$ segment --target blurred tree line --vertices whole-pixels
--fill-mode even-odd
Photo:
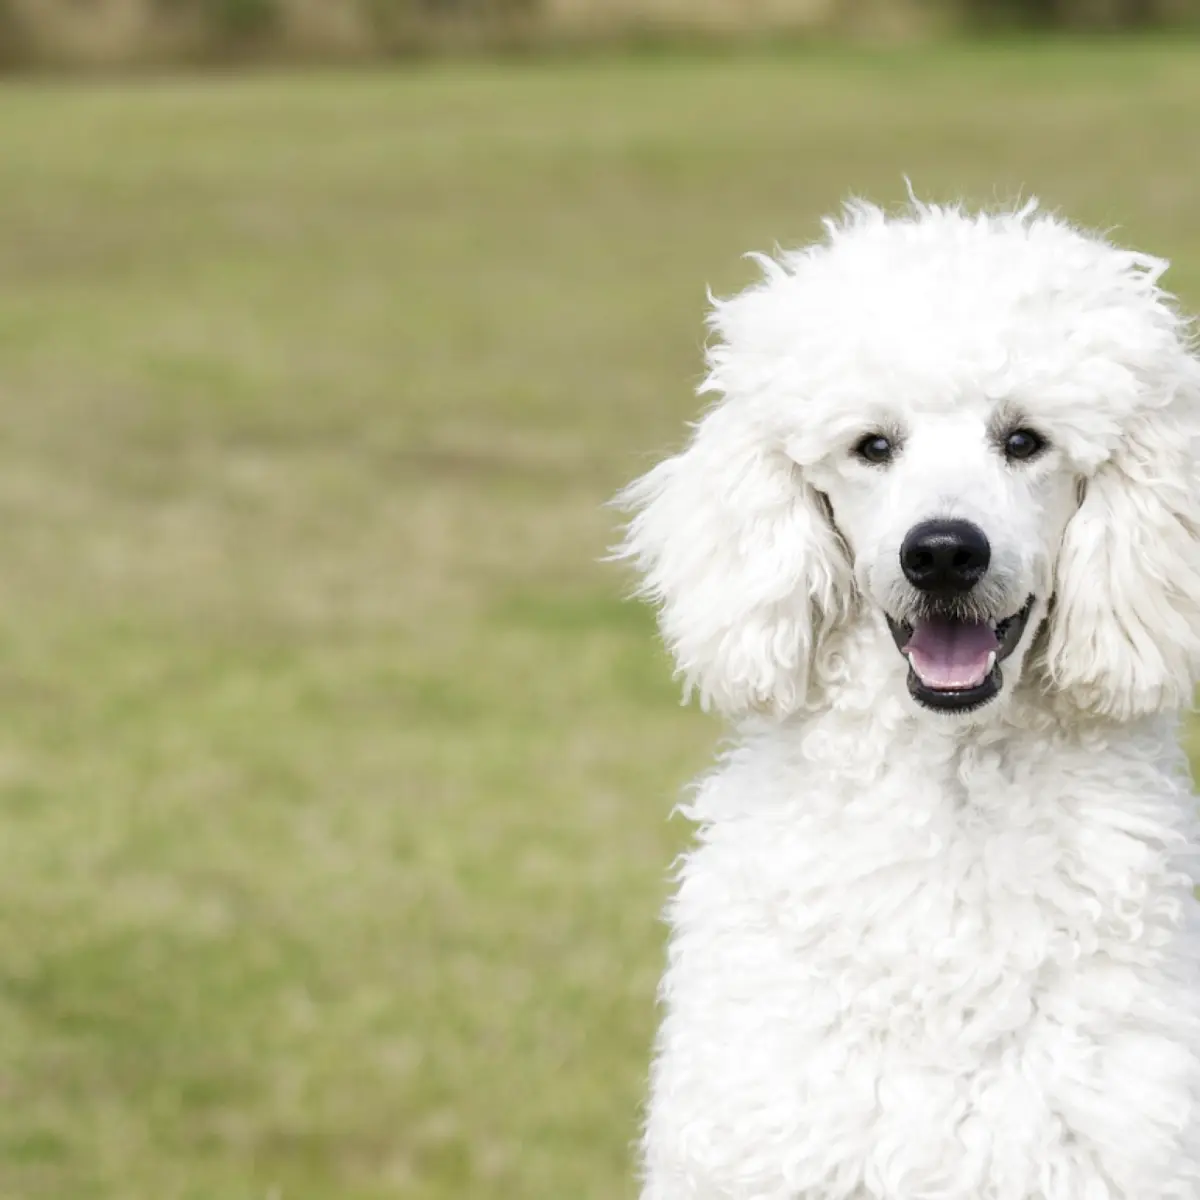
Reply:
[[[1200,16],[1200,5],[1182,0],[964,0],[958,7],[964,19],[975,25],[1003,23],[1026,27],[1114,30],[1145,28],[1168,24],[1178,24]]]
[[[822,33],[889,36],[969,29],[1023,29],[1130,30],[1160,26],[1200,25],[1200,0],[0,0],[0,64],[119,64],[238,57],[354,58],[459,49],[625,42],[743,39]]]

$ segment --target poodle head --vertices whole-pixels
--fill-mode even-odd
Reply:
[[[706,391],[718,396],[684,449],[628,488],[621,498],[632,514],[621,553],[637,563],[680,673],[706,704],[734,716],[758,709],[783,714],[825,702],[830,680],[845,680],[846,638],[870,629],[897,666],[888,675],[919,710],[951,715],[987,711],[1020,683],[1061,695],[1082,709],[1120,719],[1187,703],[1200,663],[1200,371],[1184,322],[1158,284],[1165,262],[1112,246],[1028,205],[1018,211],[979,215],[916,203],[898,217],[864,204],[851,205],[818,245],[761,262],[763,279],[732,299],[714,302]]]

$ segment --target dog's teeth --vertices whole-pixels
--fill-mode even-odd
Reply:
[[[991,651],[988,656],[986,670],[985,674],[990,674],[995,666],[997,656],[996,651]]]

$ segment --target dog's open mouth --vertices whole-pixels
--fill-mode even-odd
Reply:
[[[1031,595],[1020,611],[1002,620],[991,621],[934,614],[915,618],[912,623],[898,622],[888,617],[889,627],[898,648],[909,662],[908,686],[913,697],[924,706],[941,712],[965,712],[985,704],[999,693],[1004,679],[999,665],[1013,653],[1020,641],[1034,603]]]

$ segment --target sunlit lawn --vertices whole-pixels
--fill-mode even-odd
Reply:
[[[816,217],[853,190],[896,201],[907,172],[923,195],[990,200],[1028,191],[1176,261],[1175,286],[1200,302],[1200,50],[1105,47],[418,69],[387,74],[77,85],[14,83],[0,90],[0,703],[0,1195],[6,1200],[377,1200],[598,1200],[633,1195],[628,1159],[651,1034],[664,878],[685,831],[667,818],[679,785],[706,761],[715,728],[679,706],[647,614],[620,601],[627,580],[600,562],[613,522],[601,501],[679,437],[699,373],[705,284],[728,290],[751,276],[739,252],[813,236]]]

